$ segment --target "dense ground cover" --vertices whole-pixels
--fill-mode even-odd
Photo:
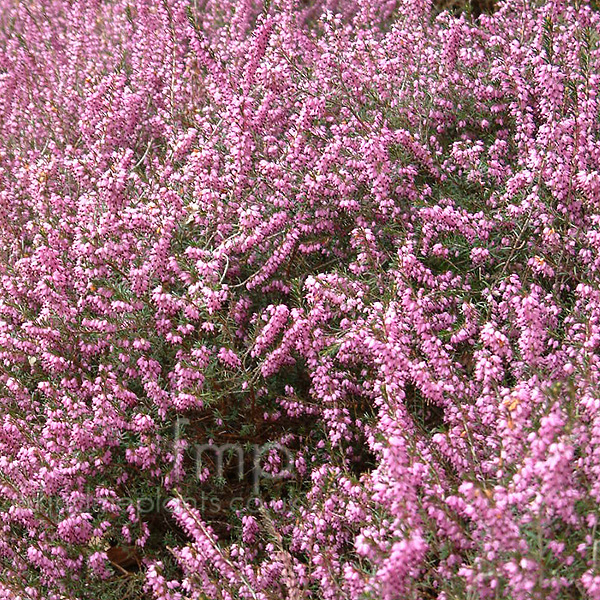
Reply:
[[[507,0],[491,14],[441,13],[424,0],[133,0],[129,1],[1,0],[0,22],[0,597],[14,599],[428,599],[600,598],[600,370],[600,258],[599,17],[586,2]]]

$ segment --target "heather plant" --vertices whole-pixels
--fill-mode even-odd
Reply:
[[[0,597],[11,599],[384,599],[600,599],[599,557],[600,445],[599,127],[600,17],[589,3],[505,1],[488,13],[444,10],[424,0],[202,0],[80,2],[2,0],[0,15]]]

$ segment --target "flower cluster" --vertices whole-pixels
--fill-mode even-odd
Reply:
[[[509,598],[514,600],[600,598],[600,214],[600,16],[586,0],[499,1],[492,14],[441,11],[428,0],[127,0],[0,2],[0,597],[15,599],[151,598],[155,600],[218,599]],[[196,447],[219,450],[238,444],[240,473],[210,474],[230,458],[198,459]],[[241,448],[271,448],[249,465]]]

